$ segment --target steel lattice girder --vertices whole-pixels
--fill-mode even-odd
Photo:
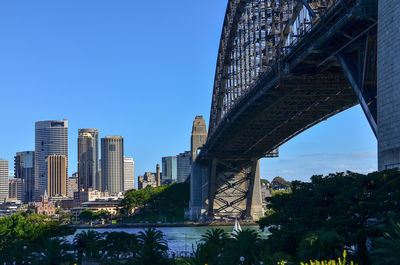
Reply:
[[[376,23],[373,5],[366,5],[372,1],[366,0],[352,1],[338,0],[338,4],[333,5],[332,9],[325,9],[324,16],[317,21],[309,31],[300,38],[284,53],[284,57],[267,72],[263,73],[258,79],[253,82],[252,88],[238,99],[230,110],[212,131],[200,157],[207,159],[207,157],[220,157],[226,159],[235,159],[260,158],[299,133],[325,119],[358,103],[358,101],[339,62],[335,58],[335,52],[347,49],[360,41],[364,35],[356,34],[361,32],[374,34]],[[373,98],[376,93],[376,84],[373,77],[366,81],[370,86],[368,98]],[[210,128],[213,122],[210,118]]]

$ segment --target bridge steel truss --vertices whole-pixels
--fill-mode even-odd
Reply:
[[[204,215],[210,218],[255,218],[260,215],[261,199],[260,195],[258,158],[275,156],[278,147],[300,133],[318,123],[348,108],[360,103],[373,131],[377,135],[377,92],[376,88],[377,34],[377,0],[230,0],[227,7],[217,60],[209,126],[208,140],[195,162],[209,168],[209,173],[203,182],[203,203]]]

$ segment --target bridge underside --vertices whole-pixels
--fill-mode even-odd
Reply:
[[[217,120],[218,124],[209,127],[214,129],[209,132],[208,139],[196,161],[197,167],[203,168],[201,176],[192,171],[192,185],[199,185],[202,195],[197,202],[198,214],[210,218],[225,219],[230,217],[253,218],[257,217],[261,202],[258,198],[259,194],[258,160],[269,155],[281,145],[305,130],[330,117],[359,103],[364,111],[373,131],[377,135],[377,67],[377,22],[376,1],[368,0],[351,1],[339,0],[340,4],[335,5],[306,33],[276,60],[275,65],[256,79],[249,90],[234,104],[226,115]]]

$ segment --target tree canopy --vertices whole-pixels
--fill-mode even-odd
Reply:
[[[331,174],[325,177],[318,175],[312,177],[310,183],[296,181],[292,183],[292,192],[279,194],[267,199],[269,203],[269,215],[259,221],[262,229],[269,227],[272,234],[267,241],[273,252],[282,252],[298,260],[306,260],[318,254],[327,258],[333,258],[347,248],[351,254],[351,249],[356,249],[354,254],[360,264],[371,264],[367,248],[367,240],[382,237],[382,225],[386,223],[390,214],[397,212],[400,201],[400,174],[396,169],[380,172],[376,172],[365,175],[351,172]]]

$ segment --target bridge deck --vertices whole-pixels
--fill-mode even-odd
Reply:
[[[340,52],[346,50],[351,52],[352,44],[363,34],[368,31],[376,31],[376,11],[374,1],[369,0],[359,1],[341,1],[333,8],[302,38],[292,46],[286,56],[270,71],[260,76],[248,93],[244,95],[219,124],[217,128],[210,134],[207,142],[198,158],[200,161],[215,157],[228,160],[245,161],[262,158],[268,153],[303,131],[320,122],[358,103],[356,96],[335,56]]]

